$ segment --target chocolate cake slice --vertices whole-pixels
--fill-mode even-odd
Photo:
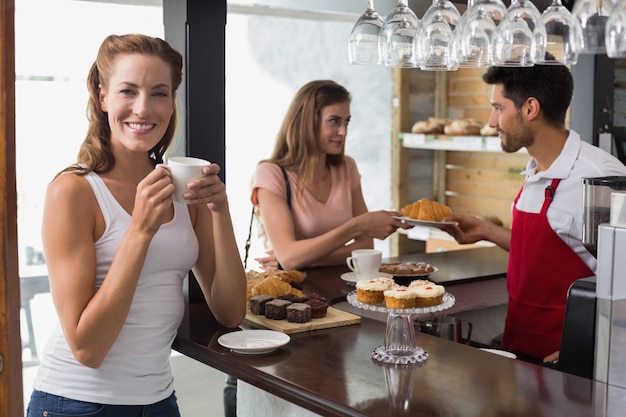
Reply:
[[[311,320],[311,316],[312,310],[310,305],[303,303],[293,303],[286,307],[287,317],[287,321],[295,323],[305,323]]]
[[[268,319],[278,320],[282,320],[287,317],[287,313],[286,309],[288,305],[292,304],[291,302],[286,300],[280,299],[274,299],[265,303],[265,317]]]

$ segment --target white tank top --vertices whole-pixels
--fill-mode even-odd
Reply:
[[[52,334],[46,346],[34,385],[35,390],[83,401],[114,405],[145,405],[154,403],[169,397],[173,391],[173,377],[170,365],[171,346],[182,318],[184,309],[183,280],[198,258],[199,247],[186,205],[174,202],[175,217],[169,222],[161,226],[150,244],[127,319],[117,339],[99,368],[93,369],[77,363],[69,348],[60,326]],[[132,218],[117,202],[101,178],[96,173],[88,173],[86,177],[93,190],[105,220],[105,232],[95,243],[97,264],[95,291],[100,287]]]

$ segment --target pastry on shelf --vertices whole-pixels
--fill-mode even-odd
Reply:
[[[484,126],[484,123],[478,120],[471,118],[467,118],[463,119],[456,119],[451,121],[445,125],[444,130],[444,134],[451,136],[473,136],[481,134],[481,130]]]
[[[426,120],[420,121],[415,122],[411,130],[412,133],[431,134],[444,134],[444,128],[448,120],[441,118],[430,117]]]
[[[489,124],[486,124],[481,128],[480,133],[483,136],[496,136],[498,135],[497,128],[489,126]]]

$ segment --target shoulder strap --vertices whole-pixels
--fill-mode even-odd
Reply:
[[[253,204],[251,212],[251,216],[249,226],[248,236],[245,243],[244,268],[247,269],[247,262],[249,253],[249,249],[251,245],[251,237],[252,225],[254,220],[254,216],[255,208]],[[286,170],[283,166],[279,165],[280,168],[283,174],[286,186],[286,198],[289,209],[291,209],[291,189]]]
[[[289,209],[291,209],[291,189],[286,170],[283,166],[279,166],[281,169],[286,185],[286,198]]]

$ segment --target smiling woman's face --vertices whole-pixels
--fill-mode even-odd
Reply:
[[[100,85],[100,104],[103,111],[107,112],[111,131],[111,140],[114,147],[120,145],[133,152],[147,152],[155,146],[161,139],[166,131],[175,108],[175,96],[172,90],[172,79],[170,67],[161,59],[157,57],[139,54],[124,54],[116,58],[113,67],[113,72],[106,86]]]

